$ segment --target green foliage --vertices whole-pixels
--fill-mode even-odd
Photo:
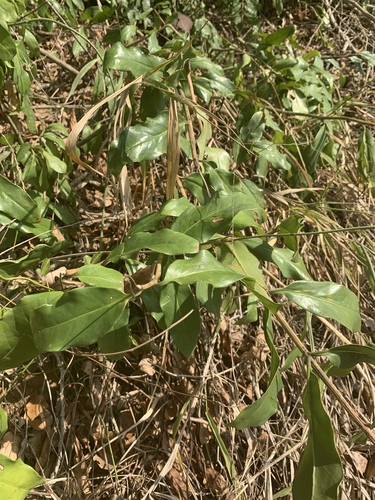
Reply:
[[[0,193],[1,246],[6,258],[0,260],[0,279],[8,281],[24,277],[28,270],[47,267],[50,259],[72,249],[68,233],[63,242],[57,235],[55,221],[70,225],[78,218],[71,178],[73,168],[64,140],[69,134],[63,125],[54,122],[41,130],[31,104],[35,65],[40,49],[36,26],[51,31],[56,23],[73,34],[72,55],[88,57],[73,81],[67,102],[94,66],[93,98],[107,96],[98,106],[106,103],[110,126],[107,169],[117,178],[125,165],[141,164],[146,177],[149,163],[170,154],[171,105],[176,105],[178,149],[198,167],[181,181],[188,196],[168,200],[133,223],[120,245],[81,263],[75,274],[84,286],[66,291],[45,290],[27,294],[13,306],[5,309],[0,320],[0,370],[13,368],[44,353],[97,344],[101,352],[116,359],[131,345],[132,327],[138,319],[131,314],[134,302],[153,318],[160,329],[168,330],[174,346],[187,358],[193,355],[199,343],[203,314],[211,313],[217,322],[222,312],[229,310],[234,285],[241,291],[238,299],[243,315],[238,324],[256,323],[261,315],[270,357],[268,384],[260,398],[244,409],[230,425],[236,429],[264,425],[277,411],[282,382],[279,356],[273,340],[273,319],[280,309],[291,304],[318,316],[332,319],[352,331],[359,331],[361,323],[358,300],[354,293],[340,284],[313,281],[299,251],[299,235],[305,220],[295,213],[278,222],[276,231],[285,248],[271,246],[262,226],[267,220],[265,197],[260,187],[274,170],[293,187],[309,187],[323,164],[337,167],[338,147],[334,139],[341,126],[337,110],[343,107],[334,102],[333,79],[318,52],[300,55],[294,26],[286,26],[269,34],[252,31],[247,41],[248,52],[235,62],[233,74],[207,56],[225,44],[211,25],[200,18],[196,23],[196,38],[180,34],[160,45],[157,35],[161,19],[141,2],[108,2],[87,9],[81,0],[43,3],[24,17],[17,2],[2,1],[0,5],[0,91],[9,96],[9,81],[14,87],[15,107],[7,120],[13,132],[0,139],[2,146],[9,148],[1,158]],[[331,425],[321,402],[321,388],[314,374],[309,373],[302,403],[310,426],[309,437],[293,486],[294,499],[335,499],[342,474]],[[307,354],[327,357],[327,374],[345,376],[360,362],[374,364],[374,347],[350,345]],[[24,498],[29,490],[44,481],[25,465],[0,456],[2,491],[11,498]],[[212,144],[214,117],[219,127],[224,123],[208,107],[220,98],[229,100],[237,113],[235,129],[223,148]],[[374,192],[375,150],[373,134],[365,127],[358,140],[358,170],[362,180]],[[255,24],[262,1],[228,2],[218,2],[226,10],[232,9],[234,25]],[[104,132],[100,119],[90,115],[83,130],[83,152],[99,153]],[[104,41],[112,46],[87,43],[86,26],[111,20],[115,13],[124,23],[107,34]],[[266,278],[265,265],[269,261],[290,283],[274,290]],[[213,419],[206,414],[233,481],[236,477],[235,469]],[[249,166],[249,159],[254,163],[258,184],[231,171],[232,163]],[[26,129],[38,139],[25,141],[11,118],[20,112],[25,116]],[[17,259],[11,251],[31,235],[36,243]],[[365,247],[357,247],[359,257],[366,263],[370,283],[374,283],[373,268]],[[126,95],[128,110],[110,95],[119,96],[126,80],[132,88]],[[198,133],[196,144],[192,143],[188,109],[195,115]],[[154,7],[170,21],[173,17],[168,1]],[[290,131],[294,127],[306,128],[304,141],[297,140]],[[147,43],[134,46],[140,28]],[[283,10],[282,1],[272,2],[278,14]],[[220,61],[233,63],[233,56],[223,54]],[[284,295],[286,303],[274,302],[273,296]],[[288,365],[301,353],[293,350]],[[290,118],[290,126],[284,127],[284,117]],[[0,413],[3,432],[5,416]],[[17,474],[17,488],[11,477]],[[363,60],[373,62],[369,54]],[[314,118],[322,113],[324,120]]]
[[[309,422],[309,433],[307,445],[301,457],[293,485],[293,500],[332,500],[337,499],[337,489],[343,477],[340,458],[335,445],[333,431],[330,419],[323,406],[321,400],[321,387],[319,381],[315,375],[310,372],[307,385],[303,395],[303,406]]]

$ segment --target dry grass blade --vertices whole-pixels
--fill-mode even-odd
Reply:
[[[169,106],[168,132],[167,141],[167,175],[166,198],[168,200],[172,199],[173,197],[179,166],[180,156],[180,142],[178,121],[177,102],[171,98]]]
[[[72,160],[81,166],[90,170],[96,174],[103,176],[103,174],[94,169],[89,165],[80,159],[77,154],[76,150],[77,140],[79,135],[85,126],[88,122],[94,115],[100,107],[109,102],[120,95],[124,92],[129,88],[134,85],[140,84],[143,79],[143,75],[134,80],[124,86],[112,94],[108,96],[98,103],[85,114],[76,124],[71,131],[65,142],[66,151]]]

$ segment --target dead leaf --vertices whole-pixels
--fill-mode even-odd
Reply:
[[[18,458],[22,440],[21,436],[16,435],[12,432],[8,430],[3,437],[0,442],[0,453],[8,457],[13,460],[17,460]]]
[[[176,28],[181,30],[185,32],[190,32],[193,25],[193,20],[192,22],[191,18],[186,15],[179,12],[178,15],[177,19],[172,23]]]
[[[351,457],[356,467],[357,471],[361,474],[365,474],[368,463],[367,459],[360,452],[352,451],[351,453]]]
[[[55,283],[56,280],[59,279],[63,278],[67,273],[67,268],[63,266],[53,271],[48,272],[45,276],[41,276],[41,281],[44,285],[49,286],[50,286]]]
[[[32,397],[26,405],[26,414],[25,416],[29,423],[32,428],[36,430],[47,430],[50,426],[52,422],[52,417],[50,412],[49,412],[47,403],[43,396],[39,394]]]
[[[366,479],[370,480],[371,479],[374,477],[375,477],[375,454],[373,454],[370,458],[367,465],[366,469],[365,474]]]
[[[223,476],[217,471],[211,468],[207,468],[205,473],[205,477],[204,481],[207,485],[211,492],[216,494],[217,495],[222,495],[227,485],[225,480]]]
[[[178,471],[173,467],[168,473],[166,477],[166,480],[167,478],[169,484],[173,487],[178,494],[179,498],[188,500],[189,498],[188,490],[187,489],[187,485],[179,471]]]
[[[153,376],[155,373],[155,369],[150,358],[144,358],[142,359],[141,359],[138,365],[140,370],[141,371],[146,374],[150,376]]]

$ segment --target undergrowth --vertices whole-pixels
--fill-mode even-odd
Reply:
[[[276,1],[266,7],[259,1],[175,4],[132,1],[83,2],[79,0],[32,2],[1,1],[0,7],[1,173],[0,178],[1,278],[0,363],[2,386],[0,484],[11,499],[45,495],[54,498],[251,498],[336,499],[360,491],[360,498],[371,498],[373,420],[373,303],[375,288],[372,201],[375,188],[375,155],[373,104],[374,46],[360,46],[352,54],[338,53],[326,30],[333,24],[338,41],[341,35],[334,4],[310,5]],[[366,32],[372,9],[344,1],[354,7]],[[347,473],[350,462],[358,469],[357,474]]]

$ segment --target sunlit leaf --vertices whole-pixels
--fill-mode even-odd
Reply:
[[[3,499],[22,500],[29,494],[30,490],[45,483],[44,479],[33,469],[20,460],[14,461],[4,455],[0,454],[0,486],[2,497]]]
[[[132,73],[135,78],[146,74],[166,61],[163,59],[154,55],[148,55],[144,53],[143,49],[139,47],[125,48],[121,42],[117,42],[107,50],[104,60],[104,69],[113,69],[121,71],[128,71]],[[156,73],[152,76],[157,77]]]
[[[216,260],[211,253],[206,250],[202,250],[198,255],[190,259],[180,260],[176,260],[168,267],[163,284],[174,282],[181,284],[192,284],[201,281],[208,283],[217,288],[225,287],[241,279],[244,275],[231,270]]]
[[[113,288],[122,291],[123,274],[113,269],[109,268],[96,264],[90,264],[81,267],[76,274],[81,281],[88,284],[92,286],[107,288]]]
[[[361,317],[360,317],[358,300],[355,294],[343,286],[335,283],[327,282],[297,281],[282,289],[274,290],[271,293],[283,294],[302,308],[315,314],[322,317],[334,319],[352,331],[359,331],[361,324]]]
[[[31,312],[31,326],[35,344],[41,352],[60,351],[76,345],[83,346],[91,345],[110,331],[112,326],[124,312],[126,305],[125,295],[115,289],[103,288],[79,288],[63,293],[54,304],[43,305]]]

